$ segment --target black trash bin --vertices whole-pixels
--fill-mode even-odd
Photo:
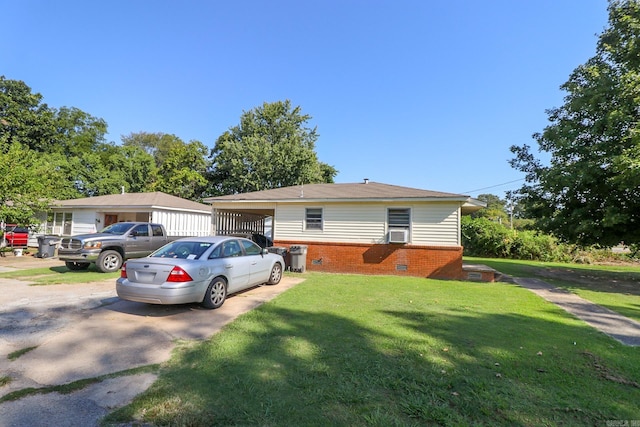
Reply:
[[[38,250],[37,257],[42,258],[53,257],[55,254],[55,250],[59,240],[59,237],[55,236],[38,236]]]
[[[307,245],[292,245],[289,249],[290,256],[291,262],[291,271],[304,273],[306,269],[306,263]]]
[[[272,247],[267,247],[267,249],[270,253],[274,253],[278,254],[282,256],[285,262],[284,270],[288,270],[290,266],[290,259],[289,252],[287,247],[283,247],[271,246]]]

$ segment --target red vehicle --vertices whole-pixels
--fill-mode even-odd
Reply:
[[[18,247],[24,247],[28,246],[29,230],[27,227],[22,227],[14,225],[8,224],[6,227],[4,236],[7,242],[7,246]]]

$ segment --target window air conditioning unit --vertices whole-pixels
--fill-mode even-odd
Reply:
[[[388,233],[388,243],[407,243],[408,241],[408,230],[404,229],[391,229]]]

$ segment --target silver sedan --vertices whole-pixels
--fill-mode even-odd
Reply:
[[[116,289],[119,297],[126,300],[156,304],[164,304],[201,303],[204,307],[214,309],[222,306],[228,295],[261,284],[275,285],[280,282],[285,264],[281,255],[269,252],[248,239],[224,236],[181,238],[164,246],[147,257],[129,260],[122,266],[121,276],[116,282]]]

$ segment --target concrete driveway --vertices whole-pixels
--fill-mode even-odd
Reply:
[[[119,300],[115,292],[115,280],[111,279],[96,283],[67,285],[29,286],[27,281],[0,278],[0,376],[9,376],[13,380],[7,385],[0,387],[0,396],[30,387],[36,388],[69,383],[168,360],[177,340],[202,340],[208,338],[239,315],[271,299],[285,290],[301,282],[301,278],[285,277],[280,284],[273,286],[262,286],[230,297],[219,310],[206,310],[195,304],[171,306],[157,306]],[[0,403],[0,426],[80,426],[97,425],[99,419],[114,409],[124,405],[151,385],[155,378],[151,373],[110,379],[70,394],[50,393],[30,396],[14,401]],[[22,259],[9,256],[0,260],[0,270],[64,265],[56,259]],[[34,349],[13,360],[8,359],[9,354],[30,347]]]

